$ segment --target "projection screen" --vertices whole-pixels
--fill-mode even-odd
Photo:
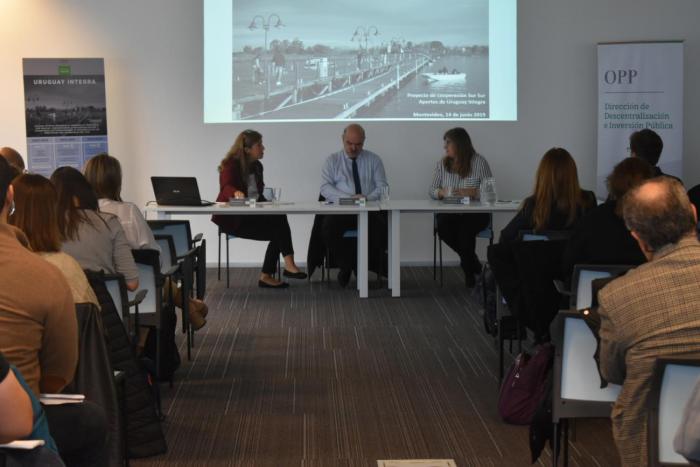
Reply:
[[[313,0],[204,0],[204,123],[353,120],[374,121],[517,120],[517,26],[516,0],[331,0],[324,2]]]

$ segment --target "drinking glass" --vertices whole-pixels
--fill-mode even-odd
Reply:
[[[280,202],[281,200],[281,195],[282,193],[281,188],[272,188],[272,199],[274,204],[276,204]]]
[[[483,179],[480,186],[480,194],[481,202],[488,205],[492,205],[496,203],[497,199],[496,181],[494,177],[489,177]]]
[[[390,197],[389,192],[390,194],[390,190],[388,185],[381,187],[380,198],[380,202],[385,203],[389,201]]]
[[[444,188],[444,198],[448,198],[452,196],[454,191],[453,187],[452,186],[448,186]]]
[[[256,207],[256,198],[254,197],[250,197],[248,200],[248,205],[253,208]]]

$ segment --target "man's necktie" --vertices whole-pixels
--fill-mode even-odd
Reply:
[[[353,159],[352,161],[353,179],[355,187],[355,192],[356,194],[360,194],[362,193],[360,180],[358,168],[356,159]]]

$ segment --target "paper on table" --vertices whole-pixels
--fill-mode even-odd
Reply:
[[[18,440],[5,444],[0,444],[0,448],[5,448],[25,450],[30,450],[45,444],[45,440]]]

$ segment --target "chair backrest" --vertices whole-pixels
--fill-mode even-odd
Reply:
[[[571,295],[570,304],[573,309],[583,309],[592,306],[593,301],[592,292],[592,284],[593,280],[597,279],[620,276],[635,266],[627,265],[588,265],[584,264],[580,265],[576,264],[574,267],[572,278]]]
[[[103,276],[106,287],[114,303],[116,309],[121,320],[127,325],[127,329],[129,328],[128,321],[129,310],[127,289],[125,280],[123,274],[104,274]]]
[[[177,263],[177,258],[174,241],[172,235],[162,235],[154,235],[155,239],[161,250],[161,267],[162,267],[161,271],[165,271],[169,269]]]
[[[138,310],[141,324],[152,325],[158,327],[160,326],[160,313],[162,302],[162,288],[164,280],[161,271],[159,253],[157,250],[141,249],[132,251],[133,256],[139,271],[139,290],[146,290],[148,291],[146,296],[139,306]],[[130,301],[135,296],[136,292],[129,292],[128,294]]]
[[[648,441],[649,465],[688,465],[688,461],[674,450],[673,443],[674,438],[683,418],[684,410],[694,388],[700,380],[700,354],[663,357],[657,359],[652,379],[651,389],[648,401],[649,412],[648,429],[649,436]]]
[[[172,238],[174,243],[176,255],[179,257],[184,255],[192,246],[192,235],[189,221],[185,220],[149,220],[148,223],[154,235],[170,235]]]
[[[562,418],[609,417],[612,404],[616,399],[621,387],[611,383],[605,388],[600,388],[600,377],[594,357],[597,343],[593,333],[578,312],[561,311],[557,316],[552,326],[552,339],[556,346],[554,366],[553,419],[557,421]]]

